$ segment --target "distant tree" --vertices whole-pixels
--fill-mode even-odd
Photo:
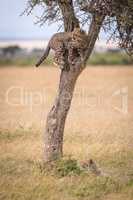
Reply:
[[[5,57],[9,55],[10,56],[14,56],[17,52],[21,50],[22,49],[18,46],[16,45],[14,46],[9,46],[2,48],[3,56],[5,56]]]
[[[105,32],[110,33],[110,38],[113,38],[117,40],[119,44],[119,47],[124,48],[128,54],[133,55],[133,0],[29,0],[25,12],[27,15],[31,14],[35,7],[40,6],[42,10],[42,14],[38,18],[37,22],[41,25],[47,22],[52,23],[59,22],[59,25],[62,21],[64,28],[64,32],[72,32],[75,27],[85,26],[84,25],[88,26],[87,41],[87,46],[84,55],[83,61],[79,62],[74,65],[69,65],[70,71],[61,70],[59,89],[55,102],[50,111],[47,118],[45,134],[44,141],[44,160],[49,161],[60,158],[63,154],[63,137],[65,122],[67,115],[71,102],[76,81],[78,77],[86,66],[86,63],[92,52],[96,41],[99,35],[100,30],[103,29]]]

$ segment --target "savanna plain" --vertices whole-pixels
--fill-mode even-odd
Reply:
[[[81,75],[77,81],[71,108],[68,115],[65,128],[64,139],[64,159],[58,162],[56,166],[48,169],[43,163],[43,136],[45,127],[46,117],[56,95],[59,81],[60,70],[54,67],[41,67],[37,69],[34,67],[10,67],[6,66],[0,68],[0,200],[93,200],[97,199],[106,200],[133,200],[133,67],[122,66],[112,67],[114,66],[102,67],[103,66],[94,67],[88,66]],[[90,158],[94,160],[102,171],[104,175],[99,177],[88,171],[83,171],[79,169],[80,162],[89,160]]]

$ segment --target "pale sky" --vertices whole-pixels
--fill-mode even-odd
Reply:
[[[27,0],[2,0],[0,6],[0,39],[4,38],[5,39],[15,39],[36,38],[40,39],[43,38],[49,38],[53,33],[57,31],[58,28],[57,25],[53,25],[51,26],[45,25],[42,27],[39,26],[34,24],[36,18],[35,17],[36,12],[35,14],[34,12],[34,16],[24,16],[20,17],[20,15],[23,11],[26,6],[26,4]]]

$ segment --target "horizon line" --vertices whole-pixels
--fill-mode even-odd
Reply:
[[[31,38],[25,37],[19,37],[17,38],[11,37],[7,38],[0,38],[0,42],[4,41],[2,42],[7,41],[13,41],[22,40],[20,41],[27,40],[48,40],[50,39],[46,37],[44,38],[43,38],[39,37],[41,38],[35,37]]]

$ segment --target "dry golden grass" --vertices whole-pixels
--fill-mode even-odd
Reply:
[[[43,156],[43,133],[46,117],[52,103],[56,94],[59,78],[60,70],[55,68],[41,68],[36,69],[32,67],[23,68],[11,67],[0,68],[0,161],[0,199],[11,200],[55,200],[59,199],[64,200],[73,200],[82,199],[89,200],[99,198],[109,200],[133,200],[133,106],[133,68],[129,67],[109,67],[88,67],[78,79],[71,108],[66,122],[64,144],[64,153],[66,156],[70,155],[79,161],[93,158],[100,166],[104,172],[108,174],[112,178],[100,177],[95,177],[89,174],[77,176],[73,175],[60,178],[50,175],[46,175],[41,172],[38,166],[41,161]],[[17,105],[10,105],[11,101],[17,103]],[[9,98],[9,102],[7,102],[7,94]],[[6,93],[10,90],[10,93]]]

